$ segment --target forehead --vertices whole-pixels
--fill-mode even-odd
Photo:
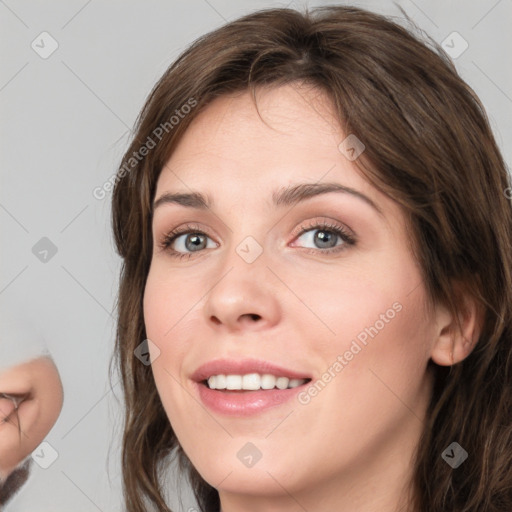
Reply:
[[[262,195],[269,196],[271,191],[299,182],[320,183],[327,181],[336,182],[368,194],[378,195],[378,191],[361,175],[355,164],[340,151],[339,146],[346,136],[342,131],[328,96],[318,89],[293,84],[271,89],[260,89],[257,93],[257,110],[249,91],[219,97],[210,104],[193,120],[161,172],[157,186],[157,195],[165,191],[188,192],[192,189],[206,192],[215,197],[228,195],[246,204]]]
[[[328,97],[319,91],[289,85],[264,91],[257,96],[258,111],[249,92],[219,97],[211,103],[192,121],[160,173],[153,205],[156,219],[165,219],[166,212],[177,212],[176,207],[154,209],[160,203],[188,205],[187,211],[211,211],[225,223],[237,221],[241,225],[247,222],[272,221],[285,208],[289,210],[298,203],[285,201],[280,209],[275,199],[289,193],[285,192],[299,184],[330,184],[339,185],[365,196],[369,201],[362,200],[352,193],[322,196],[333,208],[335,203],[347,215],[364,217],[367,223],[374,223],[374,229],[384,228],[396,243],[408,243],[407,221],[400,205],[369,182],[356,165],[338,148],[347,136],[343,131]],[[321,210],[319,199],[310,204],[312,210]],[[204,198],[213,208],[197,206]],[[182,196],[177,200],[166,200],[164,196]],[[378,216],[370,217],[365,212],[372,212]],[[373,210],[368,203],[376,206]]]

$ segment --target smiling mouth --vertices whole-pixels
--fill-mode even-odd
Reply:
[[[230,392],[243,392],[267,390],[272,390],[276,389],[280,390],[291,389],[301,386],[311,381],[310,378],[301,379],[291,378],[269,374],[250,373],[245,375],[235,374],[223,374],[213,375],[200,382],[211,390]]]

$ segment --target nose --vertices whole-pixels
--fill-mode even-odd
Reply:
[[[255,331],[271,328],[279,323],[282,313],[280,301],[279,282],[268,268],[266,259],[263,254],[250,264],[245,261],[234,251],[226,260],[219,278],[208,294],[203,307],[206,320],[212,328],[228,332]]]

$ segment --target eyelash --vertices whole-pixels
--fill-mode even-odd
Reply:
[[[327,249],[304,249],[310,253],[317,253],[328,254],[337,253],[346,249],[347,246],[352,246],[356,244],[356,237],[347,231],[342,225],[336,224],[332,224],[323,221],[321,222],[313,222],[307,226],[302,225],[299,232],[294,238],[298,238],[308,231],[317,230],[330,232],[338,236],[344,242],[342,245]],[[170,245],[180,236],[184,234],[196,234],[209,236],[208,233],[204,232],[193,225],[188,224],[184,227],[173,230],[164,236],[162,241],[158,244],[161,250],[168,251],[171,257],[181,259],[185,258],[188,259],[194,255],[194,252],[184,253],[170,249]]]

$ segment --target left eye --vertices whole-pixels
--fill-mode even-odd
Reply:
[[[324,224],[307,228],[303,228],[297,239],[302,239],[306,241],[306,243],[312,244],[314,249],[332,249],[339,246],[347,245],[353,245],[355,242],[353,237],[340,226],[322,225]]]
[[[192,252],[196,252],[208,248],[213,248],[217,246],[206,234],[198,232],[192,233],[185,233],[174,237],[172,241],[174,244],[174,251],[182,253],[188,251]],[[208,243],[209,239],[212,242],[209,246]]]
[[[303,238],[308,242],[316,245],[316,248],[320,248],[323,249],[328,248],[332,248],[340,244],[336,242],[342,242],[341,238],[339,234],[333,231],[324,229],[313,229],[303,233],[299,238]]]

